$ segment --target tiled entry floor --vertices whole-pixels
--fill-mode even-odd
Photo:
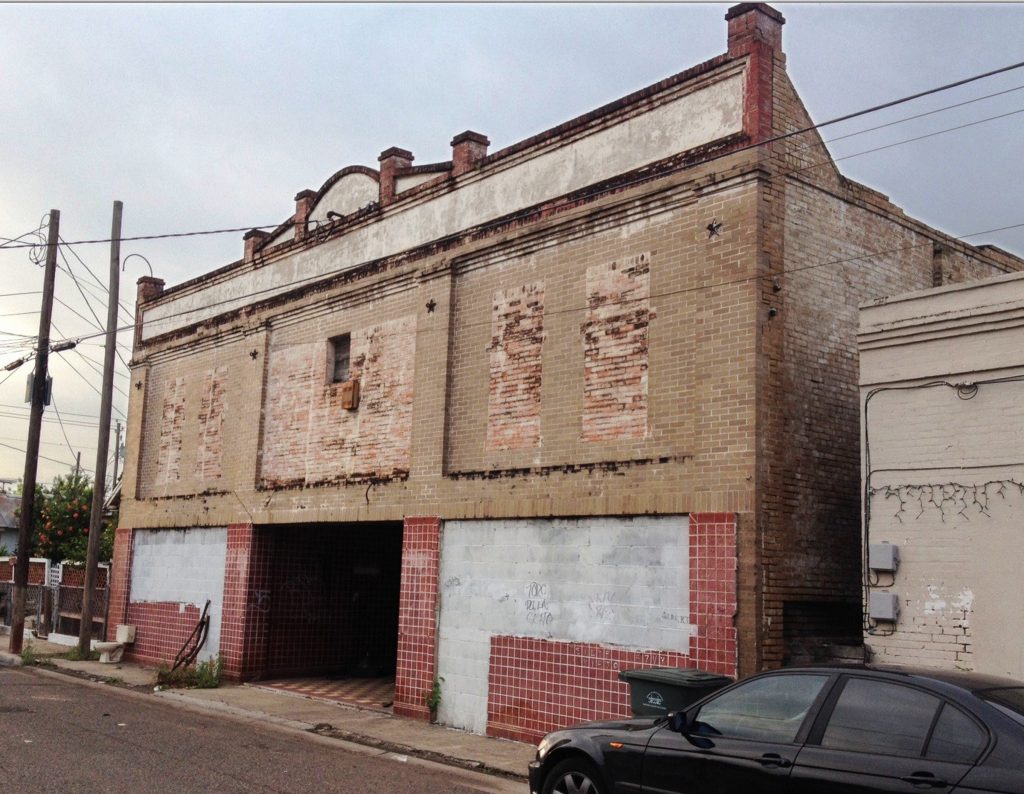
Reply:
[[[257,682],[251,685],[337,702],[380,711],[390,712],[394,696],[394,678],[351,678],[306,677]]]

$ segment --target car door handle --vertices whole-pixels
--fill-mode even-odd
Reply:
[[[766,753],[759,758],[759,763],[763,766],[768,767],[787,768],[792,766],[792,761],[789,760],[776,753]]]
[[[911,775],[902,777],[899,779],[904,782],[910,783],[918,787],[937,788],[950,786],[948,782],[936,777],[932,773],[926,772],[916,772]]]

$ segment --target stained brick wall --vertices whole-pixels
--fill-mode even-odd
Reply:
[[[227,368],[222,366],[206,373],[203,380],[203,395],[198,418],[200,439],[196,462],[196,478],[200,481],[214,481],[220,479],[222,470],[224,413],[226,409],[226,390]]]
[[[689,75],[723,88],[700,96],[730,97],[726,82],[745,84],[744,132],[720,143],[715,160],[693,151],[488,222],[380,260],[337,259],[337,251],[394,221],[402,208],[449,200],[430,188],[406,195],[382,217],[362,216],[367,229],[342,226],[327,244],[312,235],[277,249],[275,267],[325,273],[322,281],[140,346],[134,367],[123,521],[137,527],[401,520],[410,514],[453,518],[722,513],[737,515],[737,648],[743,673],[784,661],[786,604],[854,604],[859,585],[854,318],[859,301],[948,279],[980,277],[1018,264],[952,240],[905,216],[882,195],[841,178],[815,135],[725,156],[726,150],[810,123],[785,71],[777,16],[743,8],[730,22],[729,52]],[[363,402],[355,416],[338,410],[326,374],[326,339],[350,332],[362,374]],[[204,377],[225,366],[221,480],[202,480],[212,446],[202,441]],[[405,657],[407,707],[416,713],[435,664],[421,634]],[[229,278],[261,275],[250,261],[243,268],[180,287],[175,298],[202,302]],[[184,379],[185,399],[178,463],[174,463],[175,408],[163,422],[164,399]],[[694,89],[676,80],[635,98],[635,125],[642,126],[645,101],[662,91]],[[524,315],[513,312],[514,291],[544,285]],[[575,145],[564,129],[543,140],[550,147]],[[527,145],[509,155],[535,157]]]
[[[245,339],[221,339],[212,344],[167,350],[165,354],[139,363],[132,370],[132,396],[128,419],[125,478],[123,487],[126,508],[133,498],[150,499],[206,493],[224,493],[253,486],[260,426],[261,400],[252,398],[263,390],[264,333],[261,329]],[[162,525],[201,525],[203,521],[180,522],[176,516]]]
[[[415,317],[403,317],[351,332],[351,378],[360,382],[360,403],[357,411],[342,408],[341,384],[329,381],[327,337],[299,344],[288,343],[271,346],[266,395],[266,424],[263,440],[261,483],[266,488],[336,482],[349,478],[398,477],[406,475],[410,467],[411,422],[416,342]]]
[[[582,332],[584,343],[584,394],[582,424],[583,441],[597,442],[616,439],[643,439],[647,434],[648,382],[648,330],[650,322],[650,253],[642,253],[637,256],[588,268],[586,278],[588,309]]]
[[[179,377],[168,383],[163,398],[163,405],[160,422],[158,456],[158,482],[165,484],[180,480],[180,463],[185,417],[185,378]]]
[[[544,290],[542,282],[500,291],[494,295],[489,366],[490,387],[488,405],[487,450],[514,449],[537,446],[540,439]]]
[[[856,642],[861,630],[856,611],[862,599],[859,476],[859,410],[857,398],[858,359],[856,345],[858,304],[945,281],[983,278],[1003,272],[1008,265],[970,249],[907,217],[883,195],[841,177],[816,132],[774,145],[765,162],[773,170],[772,189],[762,196],[762,311],[758,425],[764,454],[759,461],[759,486],[763,533],[760,571],[744,573],[743,579],[764,576],[761,592],[747,597],[760,613],[761,648],[750,650],[751,667],[780,665],[816,642],[803,637],[800,648],[786,648],[786,613],[824,615],[832,609],[831,631],[818,633],[817,642]],[[805,127],[812,123],[785,72],[784,58],[774,61],[774,122],[776,135]],[[805,625],[789,633],[802,634]]]

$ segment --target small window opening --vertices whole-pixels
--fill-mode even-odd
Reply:
[[[329,339],[330,363],[330,382],[339,383],[347,381],[351,378],[350,367],[350,349],[351,345],[350,334],[345,334]]]

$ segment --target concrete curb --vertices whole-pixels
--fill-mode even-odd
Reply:
[[[0,666],[9,667],[22,666],[22,659],[18,656],[4,651],[0,651]]]

